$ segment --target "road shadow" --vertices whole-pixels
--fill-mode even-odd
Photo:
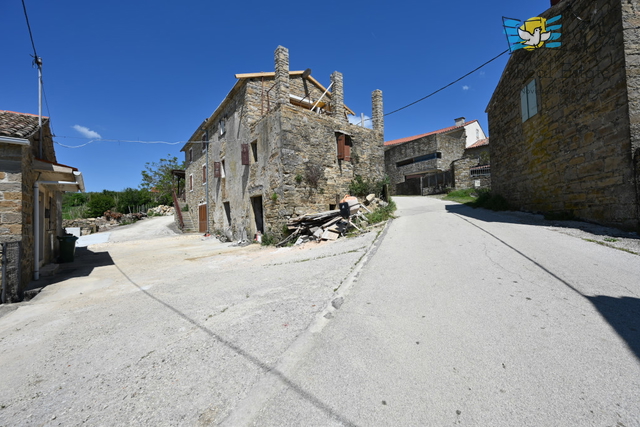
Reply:
[[[533,264],[577,294],[586,299],[597,309],[601,316],[616,332],[622,338],[638,360],[640,360],[640,299],[633,297],[623,297],[619,298],[603,295],[590,296],[583,293],[575,286],[546,267],[480,226],[468,220],[464,216],[488,222],[508,222],[508,218],[492,211],[478,210],[465,206],[451,206],[459,209],[453,209],[449,212],[457,213],[458,217],[492,237]],[[480,211],[475,215],[469,215],[474,211]],[[502,221],[501,217],[507,220]]]
[[[56,273],[50,276],[41,276],[39,280],[31,281],[26,291],[43,288],[49,285],[61,282],[72,278],[89,276],[95,268],[105,266],[113,265],[115,264],[111,256],[107,251],[97,252],[92,251],[86,247],[77,247],[75,251],[74,261],[67,263],[61,263]]]
[[[266,363],[242,348],[238,345],[224,338],[218,334],[187,315],[167,302],[154,295],[133,281],[116,263],[115,266],[126,279],[148,297],[166,308],[187,322],[198,328],[212,339],[228,348],[254,365],[261,371],[266,374],[274,376],[294,392],[331,418],[337,421],[342,425],[348,427],[359,427],[355,423],[337,412],[327,404],[314,395],[304,389],[298,384],[289,379],[285,374],[274,367]],[[226,419],[220,421],[215,425],[224,425],[230,416],[229,414]]]
[[[584,221],[570,220],[566,221],[562,220],[546,220],[542,214],[537,214],[518,211],[502,211],[498,212],[480,208],[475,208],[462,204],[447,204],[445,208],[447,212],[465,216],[486,222],[496,222],[560,228],[581,230],[598,236],[631,239],[636,240],[640,246],[640,235],[635,232],[631,232]]]
[[[598,310],[601,315],[625,342],[638,359],[640,359],[640,299],[631,297],[624,297],[618,298],[602,295],[597,296],[585,296],[594,306]]]

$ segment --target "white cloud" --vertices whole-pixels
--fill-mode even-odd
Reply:
[[[360,116],[354,116],[348,115],[348,119],[351,124],[359,125],[360,126],[362,122],[362,117]],[[373,127],[373,123],[370,117],[365,115],[364,118],[364,127],[367,128],[372,129]]]
[[[73,128],[85,137],[87,138],[94,139],[99,139],[101,138],[100,134],[94,131],[93,131],[86,127],[78,125],[74,125]]]
[[[461,88],[466,91],[470,89],[470,87],[466,85],[465,85]]]

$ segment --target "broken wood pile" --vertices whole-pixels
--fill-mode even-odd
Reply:
[[[371,212],[367,207],[359,203],[357,198],[353,197],[347,197],[345,201],[340,204],[341,209],[328,211],[312,214],[307,214],[291,219],[287,224],[287,228],[292,232],[288,237],[275,246],[281,247],[295,240],[296,245],[310,241],[329,240],[335,240],[344,235],[348,230],[356,228],[359,232],[368,225],[365,218],[363,211]]]

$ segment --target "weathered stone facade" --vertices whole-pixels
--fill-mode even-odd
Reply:
[[[239,80],[216,111],[200,127],[183,148],[187,161],[186,177],[187,185],[186,197],[191,217],[197,221],[200,214],[198,207],[208,202],[209,210],[207,226],[209,231],[222,233],[231,239],[251,238],[257,231],[279,235],[285,222],[294,215],[327,210],[348,192],[348,185],[357,174],[379,180],[383,175],[383,129],[369,129],[349,124],[345,113],[353,113],[343,103],[342,75],[337,72],[332,74],[332,91],[328,91],[310,76],[310,72],[289,71],[288,50],[279,46],[275,54],[275,73],[240,74],[236,76]],[[339,160],[339,135],[343,135],[348,155]],[[382,110],[382,96],[378,94],[374,109]],[[202,143],[203,138],[209,141],[208,154]],[[208,156],[208,174],[202,172]],[[206,178],[209,182],[209,192],[204,182]],[[194,185],[190,188],[191,175]]]
[[[487,109],[491,139],[492,186],[494,191],[504,196],[512,205],[525,210],[554,212],[570,212],[583,219],[626,228],[639,227],[640,97],[640,30],[640,4],[635,0],[576,0],[559,2],[541,15],[546,18],[562,15],[561,48],[516,51],[511,56]],[[537,102],[537,112],[526,118],[521,111],[521,90],[530,84],[531,102]]]
[[[61,193],[72,185],[58,185],[57,181],[52,181],[57,176],[64,176],[65,182],[77,178],[71,173],[72,178],[60,171],[74,169],[57,163],[48,118],[44,118],[42,129],[42,145],[40,145],[40,129],[37,116],[6,111],[0,111],[0,242],[11,242],[13,248],[19,247],[19,252],[13,252],[9,264],[9,276],[16,281],[9,284],[6,297],[7,302],[21,301],[24,289],[34,276],[34,271],[43,265],[56,261],[59,253],[59,244],[57,237],[63,235],[62,222]],[[38,218],[35,217],[35,187],[38,187]],[[38,229],[38,246],[34,236]],[[38,265],[34,264],[37,255]]]
[[[466,136],[463,128],[462,131],[451,134],[433,134],[407,142],[387,147],[385,151],[385,170],[390,180],[391,194],[403,194],[402,187],[398,185],[404,183],[406,177],[427,176],[450,170],[453,161],[463,158]]]

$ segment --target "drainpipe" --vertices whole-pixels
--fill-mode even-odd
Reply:
[[[2,244],[2,265],[1,269],[2,273],[2,288],[0,300],[0,303],[4,304],[6,302],[6,298],[7,268],[6,269],[7,261],[8,243],[4,242]]]
[[[39,253],[40,237],[39,208],[39,181],[35,181],[33,189],[34,189],[34,219],[33,217],[34,230],[34,280],[39,280]]]

